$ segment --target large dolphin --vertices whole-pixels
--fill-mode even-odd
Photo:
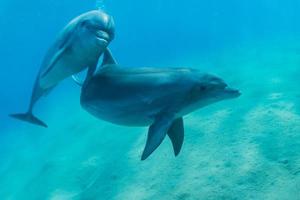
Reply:
[[[147,142],[141,158],[144,161],[161,143],[167,134],[170,137],[176,157],[179,153],[183,144],[184,134],[183,116],[205,106],[223,100],[239,97],[241,93],[237,90],[229,88],[223,80],[213,75],[202,73],[196,70],[185,68],[127,68],[118,66],[115,62],[113,58],[108,56],[109,52],[106,50],[104,64],[100,70],[88,81],[83,85],[80,100],[82,107],[94,116],[112,123],[128,126],[149,126]]]
[[[9,116],[38,125],[48,127],[45,123],[32,114],[33,107],[38,100],[45,94],[47,93],[61,81],[66,78],[83,70],[88,68],[86,80],[93,74],[96,68],[99,58],[110,42],[114,37],[114,22],[111,16],[99,10],[94,10],[81,15],[72,20],[61,32],[53,46],[49,50],[44,59],[35,81],[29,106],[27,112],[23,114],[13,114]]]

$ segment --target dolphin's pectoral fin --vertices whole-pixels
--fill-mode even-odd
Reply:
[[[97,68],[97,64],[94,65],[89,67],[88,68],[87,73],[84,81],[83,84],[88,81],[92,78]]]
[[[108,49],[110,48],[106,48],[105,52],[104,50],[103,60],[101,66],[108,65],[113,65],[117,64],[116,60],[114,59],[110,50]]]
[[[65,52],[67,48],[65,47],[63,48],[58,50],[58,52],[54,55],[46,69],[46,70],[41,73],[40,77],[42,78],[46,76],[53,68],[57,62],[62,56]]]
[[[63,49],[70,45],[74,40],[74,34],[76,31],[76,29],[72,29],[67,31],[63,34],[63,35],[61,39],[57,41],[56,46],[59,49]]]
[[[79,80],[79,77],[76,75],[72,75],[72,78],[75,83],[81,87],[83,86],[83,81]]]
[[[141,160],[144,160],[149,157],[162,142],[166,135],[172,123],[173,120],[174,119],[168,116],[164,116],[155,120],[155,122],[149,127],[147,140],[145,148],[142,155]]]
[[[87,71],[86,76],[84,79],[85,80],[80,80],[79,76],[78,75],[80,74],[76,74],[72,75],[72,78],[75,83],[81,87],[83,86],[85,82],[89,81],[92,77],[94,73],[96,70],[96,66],[92,66],[94,67],[89,67]]]
[[[66,52],[66,51],[70,51],[72,48],[72,43],[74,39],[73,35],[74,31],[75,30],[73,30],[64,34],[62,38],[56,43],[50,51],[51,52],[47,57],[48,64],[45,67],[40,75],[42,78],[48,74],[53,68],[57,62]]]
[[[167,133],[172,143],[174,151],[175,156],[177,156],[180,152],[184,139],[184,128],[183,119],[182,117],[175,120],[174,120]]]

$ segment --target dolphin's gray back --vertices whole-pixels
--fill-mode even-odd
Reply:
[[[153,75],[156,76],[160,74],[172,76],[173,75],[183,75],[181,74],[189,75],[192,73],[199,73],[199,71],[197,70],[192,69],[188,68],[165,68],[145,67],[125,67],[114,64],[112,65],[104,65],[95,75],[107,74],[124,76],[122,75],[145,75],[149,76]]]
[[[173,87],[176,85],[189,85],[193,80],[193,73],[197,73],[194,69],[178,68],[163,68],[137,67],[121,67],[117,65],[105,65],[96,73],[94,77],[94,81],[97,81],[98,78],[100,82],[104,79],[109,79],[114,82],[124,85],[134,85],[137,87],[145,86],[143,87],[155,87],[156,90],[158,86],[162,87],[163,86],[169,86]]]
[[[164,92],[177,91],[184,91],[190,87],[193,83],[193,70],[182,68],[164,68],[166,69],[139,67],[141,68],[134,68],[120,67],[117,65],[109,65],[105,66],[98,71],[87,86],[88,90],[89,85],[93,85],[92,89],[93,87],[96,97],[101,91],[109,90],[110,87],[115,87],[115,89],[119,88],[123,88],[124,92],[127,97],[131,92],[136,94],[139,93],[151,92],[163,95]],[[111,91],[110,93],[117,93],[117,91]],[[168,89],[168,91],[161,91],[165,89]],[[123,91],[118,91],[119,93]],[[96,94],[96,90],[98,91]]]

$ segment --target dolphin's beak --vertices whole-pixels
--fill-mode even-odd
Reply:
[[[241,94],[242,93],[238,90],[228,87],[227,86],[224,90],[225,94],[228,95],[229,98],[236,98],[240,96]]]

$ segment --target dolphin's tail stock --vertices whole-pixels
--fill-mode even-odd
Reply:
[[[12,114],[8,115],[13,118],[19,119],[19,120],[23,121],[40,126],[47,128],[48,127],[47,124],[33,115],[32,111],[35,104],[40,98],[41,97],[52,89],[54,86],[53,87],[46,90],[39,87],[39,83],[38,81],[39,79],[37,78],[34,84],[33,91],[31,96],[30,103],[28,109],[29,110],[25,113]]]
[[[30,123],[41,126],[46,128],[48,127],[47,124],[42,121],[33,115],[32,112],[28,112],[26,113],[16,114],[12,114],[8,116]]]

